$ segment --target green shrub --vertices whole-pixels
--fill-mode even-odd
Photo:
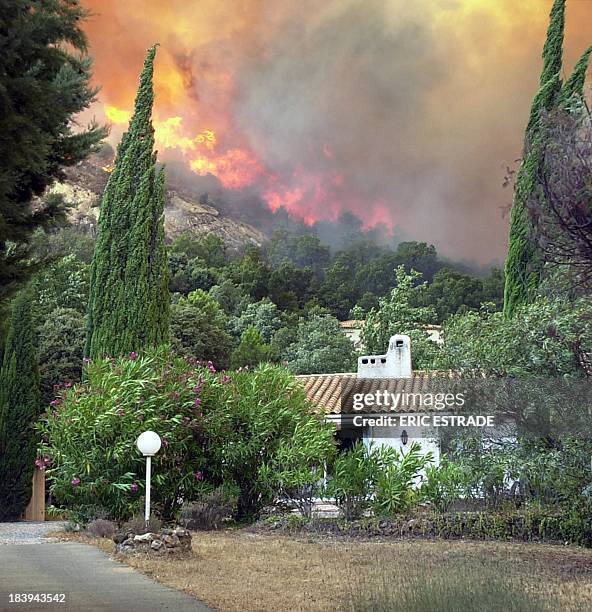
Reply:
[[[468,475],[466,470],[460,465],[451,461],[445,456],[443,456],[438,466],[432,465],[427,467],[425,471],[426,478],[421,488],[422,497],[432,505],[437,510],[441,512],[447,511],[453,503],[461,499],[463,494],[467,487]]]
[[[181,500],[195,499],[197,495],[223,483],[238,489],[237,519],[255,519],[263,507],[288,490],[315,481],[333,450],[333,427],[314,415],[303,388],[286,369],[276,366],[263,366],[252,372],[217,373],[211,363],[205,367],[191,359],[171,356],[165,348],[115,359],[105,359],[87,364],[84,382],[76,387],[64,389],[39,427],[43,441],[39,452],[51,462],[48,474],[53,498],[78,521],[84,523],[94,518],[96,507],[107,510],[105,517],[121,521],[139,512],[143,506],[144,460],[135,446],[137,437],[145,430],[153,430],[161,436],[163,447],[153,459],[153,511],[165,520],[173,519],[179,511]]]
[[[421,492],[419,488],[421,473],[433,460],[432,452],[421,455],[421,446],[417,443],[412,443],[407,452],[399,451],[392,447],[382,446],[377,447],[378,472],[376,478],[375,495],[372,501],[372,507],[376,515],[389,516],[407,511],[418,503],[421,498]]]
[[[327,494],[335,500],[335,502],[342,511],[346,520],[352,520],[360,517],[370,505],[375,482],[379,467],[377,453],[361,442],[357,442],[353,447],[337,457],[333,465],[332,477],[327,486]]]
[[[216,375],[181,358],[170,358],[166,351],[162,350],[110,360],[99,360],[86,365],[84,383],[61,392],[40,426],[43,441],[39,452],[51,459],[51,467],[47,471],[52,495],[58,504],[68,509],[76,520],[84,523],[93,518],[94,507],[106,509],[108,519],[125,520],[142,509],[145,461],[135,446],[138,435],[145,430],[155,430],[162,438],[163,447],[153,459],[154,476],[152,480],[154,509],[165,517],[171,517],[177,509],[179,497],[187,498],[195,495],[203,484],[195,475],[203,473],[205,461],[201,447],[203,441],[200,399],[201,389],[205,382],[214,387],[222,385]]]

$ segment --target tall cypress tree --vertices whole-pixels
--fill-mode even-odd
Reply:
[[[31,496],[31,489],[37,441],[33,426],[39,415],[40,404],[38,362],[34,341],[34,333],[31,309],[32,299],[28,292],[20,292],[13,302],[10,328],[7,338],[0,374],[0,520],[17,520],[24,512]]]
[[[148,52],[140,78],[133,117],[118,147],[115,164],[102,198],[97,239],[92,265],[85,354],[89,357],[113,356],[136,350],[144,346],[157,345],[168,341],[170,308],[166,251],[164,241],[164,169],[156,172],[156,155],[154,151],[154,132],[151,120],[153,101],[153,66],[156,50],[155,45]]]
[[[582,97],[585,76],[591,49],[586,51],[577,64],[570,78],[562,85],[561,76],[566,0],[555,0],[552,7],[546,41],[543,50],[543,66],[540,78],[539,89],[533,101],[525,135],[522,164],[518,173],[511,214],[508,253],[505,268],[504,315],[511,316],[517,307],[528,302],[535,297],[541,278],[543,262],[538,253],[531,234],[531,223],[528,213],[527,204],[537,190],[537,177],[540,173],[541,153],[545,136],[541,119],[544,112],[560,106],[566,108],[575,97]]]
[[[533,101],[526,130],[522,163],[518,173],[511,214],[508,252],[505,268],[504,314],[511,315],[519,304],[526,303],[537,288],[540,280],[541,265],[537,258],[536,248],[531,239],[528,214],[526,205],[536,188],[536,177],[540,161],[538,141],[541,115],[543,110],[552,108],[561,89],[560,72],[562,65],[562,54],[565,18],[565,0],[555,0],[551,10],[547,37],[543,50],[543,67],[540,78],[539,89]]]

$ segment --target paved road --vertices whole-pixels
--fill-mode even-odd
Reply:
[[[36,543],[37,534],[29,538],[23,536],[19,544],[11,543],[0,544],[0,612],[34,611],[47,612],[55,610],[66,612],[144,612],[171,610],[178,612],[204,612],[209,609],[191,597],[168,588],[153,581],[125,565],[116,562],[94,547],[77,543]],[[11,603],[10,593],[64,594],[64,603]],[[4,526],[0,526],[0,542],[7,539]],[[31,533],[36,534],[38,530],[32,528]]]

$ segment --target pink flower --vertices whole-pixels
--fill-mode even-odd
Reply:
[[[200,471],[196,471],[194,474],[195,479],[198,481],[202,481],[204,478],[203,473]]]
[[[202,401],[200,398],[196,398],[194,404],[197,408],[198,407],[201,405]]]
[[[224,375],[221,380],[222,383],[225,384],[231,382],[231,378],[227,375]]]
[[[51,407],[52,406],[58,406],[62,403],[61,399],[57,398],[50,402]]]
[[[40,470],[45,470],[46,465],[43,459],[42,458],[38,458],[35,462],[36,467]]]
[[[89,364],[93,361],[90,358],[86,357],[83,358],[83,363],[85,364]]]
[[[134,351],[132,351],[129,356],[130,359],[134,361],[138,359],[138,353]]]
[[[135,483],[133,483],[130,488],[131,492],[135,493],[137,492],[139,488],[137,484]]]
[[[75,487],[79,486],[81,481],[80,480],[78,477],[76,477],[71,480],[71,484],[74,488]]]
[[[116,412],[118,416],[123,416],[125,415],[125,411],[121,408],[119,408]]]

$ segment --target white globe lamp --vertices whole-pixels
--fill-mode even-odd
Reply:
[[[151,458],[161,449],[161,439],[159,435],[152,431],[144,431],[138,438],[136,442],[137,447],[142,454],[146,457],[146,476],[145,499],[145,520],[147,526],[150,518],[150,509],[151,463]]]

